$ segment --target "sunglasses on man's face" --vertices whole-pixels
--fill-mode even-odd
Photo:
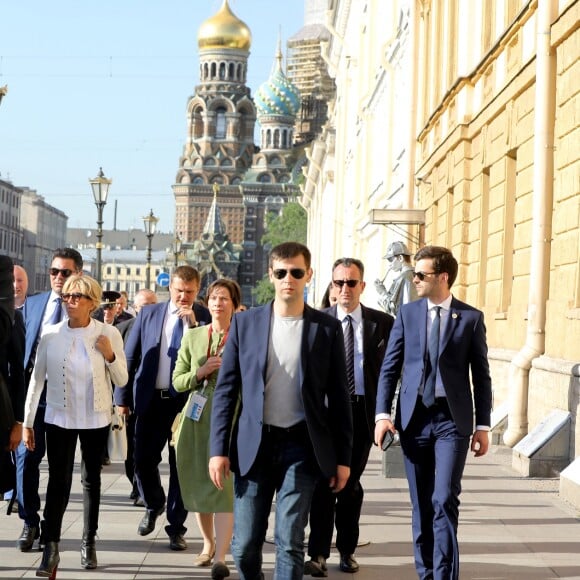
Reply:
[[[297,279],[301,279],[305,276],[306,272],[305,270],[297,268],[291,269],[273,269],[273,275],[276,279],[281,280],[286,277],[289,272],[293,278]]]
[[[114,303],[105,303],[107,304],[103,304],[102,307],[103,309],[107,310],[115,308],[117,305]]]
[[[73,272],[71,269],[66,269],[50,268],[49,272],[51,276],[56,277],[57,277],[59,273],[62,277],[67,278],[71,276]]]
[[[413,277],[417,277],[420,281],[424,281],[425,278],[429,276],[435,276],[439,275],[435,272],[428,272],[416,271],[413,273]]]
[[[349,287],[350,288],[354,288],[357,286],[360,281],[359,280],[355,280],[349,279],[351,280],[333,280],[333,284],[337,287],[341,288],[345,285]]]

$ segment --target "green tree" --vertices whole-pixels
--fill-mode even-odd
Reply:
[[[266,219],[266,231],[261,241],[263,245],[267,244],[273,247],[283,242],[292,241],[298,242],[306,244],[307,238],[307,213],[298,202],[289,202],[283,208],[281,214],[269,214]]]
[[[294,241],[306,244],[307,236],[307,212],[296,202],[289,202],[283,207],[282,211],[279,215],[271,214],[266,217],[266,232],[262,238],[261,241],[264,246],[271,248],[281,243],[289,241]],[[274,288],[269,279],[268,275],[265,275],[263,279],[258,282],[253,292],[257,304],[265,304],[274,298]]]

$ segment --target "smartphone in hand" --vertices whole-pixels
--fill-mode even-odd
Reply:
[[[381,446],[381,450],[385,451],[390,447],[394,440],[394,435],[391,431],[387,431],[382,441]]]

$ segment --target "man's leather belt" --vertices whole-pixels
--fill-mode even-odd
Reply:
[[[302,421],[298,423],[289,427],[280,427],[272,425],[266,424],[263,425],[263,431],[273,434],[290,434],[295,433],[306,430],[306,421]]]

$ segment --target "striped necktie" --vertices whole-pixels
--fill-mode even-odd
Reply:
[[[347,315],[345,318],[346,322],[346,330],[344,334],[345,353],[348,389],[351,395],[355,394],[354,360],[354,333],[351,316]]]

